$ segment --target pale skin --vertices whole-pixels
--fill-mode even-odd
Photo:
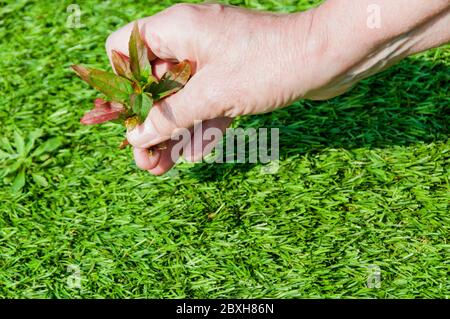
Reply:
[[[268,112],[284,107],[299,99],[325,100],[344,93],[361,80],[383,70],[409,56],[450,42],[450,0],[328,0],[320,6],[305,12],[290,14],[276,14],[214,4],[189,5],[185,4],[176,5],[150,17],[139,20],[142,36],[151,50],[150,57],[153,61],[155,76],[161,76],[173,61],[189,60],[194,69],[194,75],[182,90],[154,106],[143,124],[126,133],[132,147],[137,166],[155,175],[162,175],[173,167],[177,159],[172,156],[172,149],[177,141],[170,140],[172,135],[178,128],[190,128],[193,134],[196,129],[219,128],[223,133],[235,117]],[[128,55],[127,46],[132,22],[109,36],[106,43],[108,55],[113,49]],[[214,143],[209,140],[186,141],[183,157],[191,161],[197,161],[209,152]],[[380,12],[379,26],[370,25],[371,16]],[[150,157],[148,149],[163,142],[166,149],[155,150]],[[193,127],[198,120],[203,122],[202,128]]]

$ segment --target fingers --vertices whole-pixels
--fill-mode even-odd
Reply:
[[[193,162],[198,161],[211,152],[220,140],[228,126],[230,125],[233,119],[229,118],[220,118],[207,121],[198,126],[196,132],[192,134],[192,130],[185,135],[183,139],[166,142],[167,148],[163,150],[157,150],[152,157],[149,158],[143,155],[142,157],[145,162],[141,162],[140,158],[136,157],[140,155],[135,152],[135,160],[137,165],[141,168],[146,170],[153,175],[162,175],[171,169],[178,160],[182,153],[186,160]]]
[[[233,119],[229,118],[219,118],[203,122],[203,123],[197,126],[195,133],[191,130],[185,133],[182,138],[173,140],[166,142],[167,148],[163,150],[158,150],[154,151],[153,156],[148,157],[144,149],[134,148],[140,152],[135,151],[135,161],[139,168],[149,171],[152,175],[162,175],[171,169],[180,157],[182,153],[186,160],[194,162],[200,160],[212,151],[219,141],[231,123]]]
[[[150,170],[154,168],[158,164],[160,160],[161,153],[159,150],[151,151],[147,150],[149,149],[145,149],[133,147],[133,151],[134,157],[136,164],[140,169],[145,170]]]
[[[177,142],[178,141],[168,141],[167,144],[167,148],[161,151],[160,152],[160,156],[158,162],[155,166],[148,170],[153,175],[159,176],[165,173],[171,169],[175,164],[183,152],[181,146],[178,152],[174,152],[174,148]]]
[[[158,151],[160,154],[158,162],[154,167],[148,170],[150,174],[157,175],[161,175],[165,173],[171,169],[179,159],[183,152],[192,135],[193,130],[185,130],[182,134],[171,140],[166,143],[166,149]]]
[[[197,122],[217,118],[222,116],[222,112],[220,107],[217,102],[221,100],[215,95],[215,91],[212,85],[212,81],[205,69],[195,74],[189,81],[184,88],[175,94],[155,104],[150,111],[148,116],[144,123],[127,132],[127,138],[133,146],[141,148],[148,148],[168,139],[181,128],[191,128]]]
[[[183,157],[187,160],[193,162],[201,161],[200,160],[211,152],[216,146],[223,136],[227,128],[229,127],[233,120],[232,118],[223,117],[203,122],[202,125],[197,128],[194,133],[192,139],[191,138],[184,149]]]

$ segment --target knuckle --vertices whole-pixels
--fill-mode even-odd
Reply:
[[[222,105],[227,101],[228,97],[224,94],[223,87],[222,87],[218,85],[211,84],[207,87],[203,88],[201,93],[200,95],[206,107],[216,111],[220,114],[222,113]]]
[[[224,107],[223,113],[222,113],[224,117],[234,118],[238,116],[242,115],[243,111],[242,113],[235,105],[226,105],[228,106]]]
[[[206,5],[211,11],[212,12],[216,13],[220,13],[224,11],[225,7],[225,5],[218,3],[209,3],[211,4],[206,4]]]
[[[182,18],[186,18],[190,17],[198,12],[198,9],[196,5],[184,3],[180,3],[174,5],[168,9],[168,12],[177,16],[178,17]]]
[[[184,24],[189,24],[192,26],[197,25],[201,23],[201,19],[200,15],[201,9],[199,5],[183,3],[181,3],[173,6],[168,9],[168,13],[174,16],[177,22]]]
[[[192,90],[193,98],[197,97],[201,97],[201,102],[208,110],[207,114],[209,119],[220,117],[234,117],[239,115],[241,89],[238,85],[234,84],[231,80],[233,77],[220,71],[216,72],[208,73],[208,77],[207,81],[208,85],[198,86],[196,91]]]
[[[235,117],[241,115],[242,97],[243,95],[240,88],[227,80],[226,82],[220,81],[219,83],[208,88],[205,95],[206,102],[208,106],[215,109],[217,116],[230,117]]]

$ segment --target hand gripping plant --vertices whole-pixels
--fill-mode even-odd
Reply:
[[[97,98],[94,103],[94,108],[83,116],[80,122],[85,125],[99,124],[109,121],[123,123],[127,129],[131,129],[144,121],[154,103],[165,98],[181,89],[187,82],[191,75],[191,66],[187,60],[173,66],[158,80],[153,76],[151,63],[148,58],[147,46],[140,35],[138,24],[135,22],[129,41],[129,58],[118,51],[112,50],[112,63],[117,74],[85,67],[81,65],[73,65],[72,68],[80,78],[105,95],[108,99]],[[126,139],[119,148],[124,148],[129,144]]]

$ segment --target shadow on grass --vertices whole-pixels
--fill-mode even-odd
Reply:
[[[317,152],[325,148],[342,148],[346,149],[363,148],[382,148],[394,145],[407,145],[423,142],[442,141],[448,139],[450,118],[448,84],[450,80],[450,67],[441,61],[433,63],[423,59],[409,59],[394,67],[360,83],[351,91],[341,96],[328,101],[300,101],[287,108],[267,114],[242,118],[236,121],[235,126],[246,128],[280,128],[280,158]],[[214,164],[198,163],[189,172],[202,179],[215,179],[225,175],[246,171],[259,164]]]

